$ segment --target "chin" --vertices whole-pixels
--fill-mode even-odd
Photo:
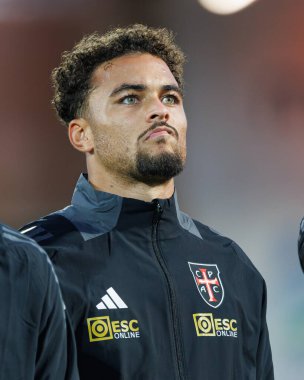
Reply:
[[[171,148],[169,151],[165,150],[157,154],[153,154],[144,152],[137,153],[135,169],[132,175],[133,178],[140,181],[149,184],[160,184],[165,182],[176,176],[182,172],[184,166],[184,162],[183,155],[178,151],[173,151],[173,153]]]
[[[166,141],[164,142],[160,142],[156,145],[158,146],[153,146],[152,148],[147,150],[147,154],[155,155],[156,154],[167,154],[165,153],[172,154],[176,154],[176,152],[180,150],[177,144],[170,144]]]

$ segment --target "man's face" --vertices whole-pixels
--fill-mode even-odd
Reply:
[[[94,89],[89,96],[87,117],[93,133],[95,158],[108,172],[127,180],[133,180],[151,184],[159,184],[175,176],[182,170],[186,156],[186,135],[187,123],[183,107],[183,102],[179,87],[173,75],[164,61],[152,55],[139,53],[119,57],[100,65],[93,74],[91,84]]]

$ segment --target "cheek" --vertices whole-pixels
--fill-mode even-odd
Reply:
[[[116,151],[120,151],[123,154],[128,154],[133,152],[136,150],[137,142],[137,136],[134,130],[134,126],[129,124],[126,120],[123,122],[119,123],[119,125],[111,125],[112,131],[110,136],[112,149]]]
[[[182,106],[181,108],[177,109],[175,113],[172,115],[173,123],[175,123],[177,127],[178,127],[182,130],[186,130],[187,128],[187,120],[186,115]]]
[[[186,119],[185,121],[179,132],[179,145],[182,152],[184,152],[184,157],[186,154],[186,140],[187,128],[187,124]]]
[[[185,114],[184,114],[180,116],[179,121],[179,131],[180,137],[184,140],[186,139],[187,127],[187,120]]]

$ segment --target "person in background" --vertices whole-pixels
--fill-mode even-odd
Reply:
[[[46,254],[37,243],[1,223],[0,228],[0,298],[1,302],[0,315],[0,380],[78,380],[73,334],[66,326],[64,305],[62,300],[58,282],[51,263]]]
[[[301,267],[304,273],[304,218],[303,218],[300,225],[300,229],[298,241],[298,251]]]
[[[55,93],[54,102],[59,118],[66,125],[71,144],[86,157],[87,173],[81,175],[75,189],[71,205],[27,225],[22,230],[44,247],[54,264],[76,336],[80,377],[84,379],[139,380],[181,380],[204,379],[208,380],[273,379],[273,367],[266,318],[266,289],[264,280],[249,259],[233,241],[216,233],[180,210],[173,180],[183,169],[186,158],[186,139],[187,121],[183,105],[183,76],[184,54],[176,44],[172,33],[164,28],[152,28],[138,24],[123,28],[114,29],[102,35],[95,33],[85,37],[70,51],[63,54],[60,65],[53,72]]]

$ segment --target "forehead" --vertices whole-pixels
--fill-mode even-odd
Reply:
[[[137,84],[143,84],[147,86],[155,86],[159,85],[161,86],[171,84],[177,85],[177,83],[167,64],[161,59],[155,56],[148,54],[137,53],[135,54],[125,55],[106,62],[97,67],[93,73],[91,82],[94,88],[101,86],[110,89],[125,82]]]

